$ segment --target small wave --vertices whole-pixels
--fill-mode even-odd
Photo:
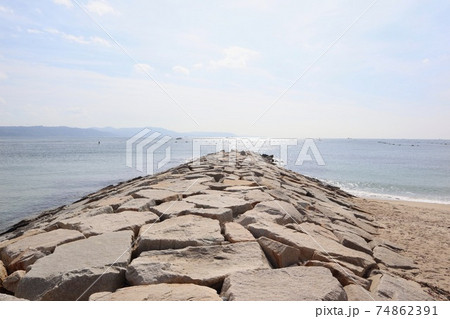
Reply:
[[[405,201],[420,202],[440,204],[450,204],[450,200],[444,200],[421,197],[414,196],[414,194],[410,192],[411,196],[408,196],[392,194],[380,193],[372,191],[360,190],[352,188],[348,188],[341,185],[340,188],[345,191],[351,194],[359,197],[380,199],[387,200],[394,200]]]
[[[360,197],[369,198],[373,198],[387,200],[393,200],[406,201],[419,202],[439,204],[450,204],[450,201],[446,200],[440,200],[425,198],[412,197],[408,196],[404,196],[388,194],[384,194],[365,191],[359,190],[350,190],[343,188],[344,191],[346,191],[351,194]]]
[[[372,190],[366,190],[362,189],[358,183],[351,182],[347,183],[343,183],[329,180],[322,180],[326,183],[338,187],[347,192],[351,194],[359,197],[380,199],[387,200],[393,200],[406,201],[419,202],[439,204],[450,204],[450,200],[446,198],[447,199],[439,199],[427,197],[417,197],[414,193],[409,191],[404,191],[409,195],[398,195],[394,193],[379,192]],[[393,190],[391,185],[388,189]]]

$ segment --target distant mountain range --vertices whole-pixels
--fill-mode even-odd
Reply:
[[[107,137],[121,137],[128,138],[136,134],[145,128],[114,128],[110,127],[98,128],[78,128],[62,126],[53,127],[45,126],[0,126],[0,137],[12,137],[35,138],[63,137],[74,138],[86,138],[90,137],[94,138]],[[182,133],[156,127],[146,127],[151,130],[174,137],[230,137],[235,135],[231,133],[221,132],[192,132]]]

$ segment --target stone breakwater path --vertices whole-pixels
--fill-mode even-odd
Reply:
[[[370,211],[366,211],[352,203],[352,196],[334,187],[274,165],[270,157],[248,152],[232,153],[221,152],[203,157],[199,160],[181,165],[159,174],[135,179],[102,189],[70,205],[42,213],[39,217],[19,223],[0,237],[0,300],[271,300],[433,300],[418,283],[397,276],[395,270],[417,268],[414,261],[402,255],[402,247],[379,237],[379,226]]]

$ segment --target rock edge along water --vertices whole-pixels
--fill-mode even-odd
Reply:
[[[394,270],[403,268],[407,271],[415,268],[414,262],[385,246],[377,234],[379,227],[374,216],[352,202],[352,196],[337,188],[274,165],[270,157],[248,152],[218,152],[155,175],[138,178],[102,189],[72,204],[43,214],[32,220],[21,222],[0,237],[0,283],[5,282],[0,288],[6,301],[14,297],[32,300],[156,300],[158,291],[164,291],[163,300],[431,300],[430,296],[416,283],[396,276]]]

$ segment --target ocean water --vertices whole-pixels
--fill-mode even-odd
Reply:
[[[288,168],[305,175],[317,178],[328,183],[339,187],[357,196],[429,202],[450,204],[450,141],[440,140],[380,140],[340,139],[326,139],[322,140],[314,140],[317,147],[325,162],[325,166],[318,166],[315,161],[306,161],[301,165],[295,165],[296,151],[288,152]]]
[[[25,218],[35,215],[44,210],[71,203],[83,196],[108,185],[146,174],[126,166],[126,139],[120,138],[102,139],[100,145],[98,139],[0,139],[0,231]],[[425,201],[441,203],[450,203],[450,141],[438,140],[395,140],[319,139],[313,140],[326,165],[318,165],[312,151],[308,150],[311,160],[299,165],[295,164],[305,141],[299,139],[296,145],[288,146],[283,163],[288,168],[303,174],[317,178],[342,188],[356,195],[371,197]],[[193,153],[192,139],[173,139],[164,146],[170,146],[170,161],[159,169],[161,171],[192,159]],[[271,154],[281,160],[283,157],[280,146],[266,143],[257,147],[260,152]],[[160,161],[166,155],[164,147],[155,154],[155,162]],[[216,151],[214,146],[203,146],[201,150],[201,155]],[[237,149],[246,149],[242,143],[238,143]]]

